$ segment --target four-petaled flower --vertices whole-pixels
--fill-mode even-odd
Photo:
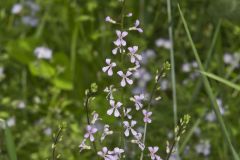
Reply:
[[[92,135],[98,131],[97,128],[94,127],[90,125],[89,124],[86,128],[87,132],[84,136],[84,138],[90,138],[90,142],[91,140],[93,143],[94,139],[94,136]]]
[[[114,160],[114,156],[113,156],[107,153],[109,152],[107,147],[103,147],[102,149],[103,150],[96,153],[101,157],[105,159],[103,160]]]
[[[143,144],[141,140],[142,136],[142,134],[141,133],[137,133],[134,137],[136,138],[130,142],[138,144],[139,148],[143,151],[145,149],[145,145]]]
[[[128,77],[132,75],[133,74],[129,71],[128,70],[126,74],[125,75],[122,71],[118,71],[117,74],[122,77],[121,86],[124,87],[126,86],[126,82],[131,85],[133,84],[133,80],[129,79]]]
[[[130,130],[131,132],[134,136],[138,133],[132,128],[136,125],[137,122],[133,120],[132,120],[130,125],[128,121],[124,121],[123,124],[124,124],[124,128],[126,129],[124,133],[127,138],[129,135]]]
[[[114,44],[118,47],[114,49],[113,48],[112,52],[114,55],[117,54],[118,49],[120,52],[121,53],[125,50],[120,47],[125,46],[126,46],[126,42],[123,38],[127,36],[128,34],[128,32],[124,31],[122,32],[118,30],[116,32],[118,38],[115,42],[114,40]]]
[[[114,131],[110,130],[110,126],[106,124],[105,126],[104,124],[104,129],[101,137],[101,141],[103,141],[107,135],[110,135],[114,133],[112,132]]]
[[[124,153],[124,150],[120,148],[116,147],[116,149],[115,147],[113,151],[109,151],[108,153],[112,155],[112,156],[115,158],[111,160],[117,160],[121,158],[121,154]]]
[[[127,108],[125,109],[124,107],[123,111],[124,113],[124,117],[127,117],[128,119],[132,119],[132,117],[129,113],[131,112],[131,108]]]
[[[162,160],[160,156],[156,155],[157,150],[158,152],[159,147],[155,146],[156,147],[148,147],[148,149],[150,153],[151,160]]]
[[[133,97],[129,99],[135,103],[136,110],[138,110],[142,108],[143,106],[142,101],[144,98],[144,94],[139,94],[141,95],[136,95]]]
[[[138,20],[136,20],[134,24],[134,27],[129,28],[129,30],[136,30],[141,33],[143,32],[142,28],[138,27],[140,25],[140,21]]]
[[[103,67],[102,70],[104,72],[108,72],[108,75],[110,76],[114,75],[113,74],[112,68],[116,66],[116,63],[114,62],[111,63],[111,59],[106,59],[106,63],[108,66]]]
[[[132,47],[128,47],[128,49],[130,53],[129,52],[131,63],[135,63],[137,61],[141,61],[142,60],[142,56],[138,54],[135,53],[138,51],[138,46],[134,46]]]
[[[79,146],[80,150],[80,152],[83,150],[87,149],[91,149],[91,147],[85,144],[86,140],[87,139],[83,139],[83,140]]]
[[[151,123],[152,119],[151,121],[150,117],[152,114],[152,112],[148,112],[148,111],[144,109],[142,112],[144,116],[143,121],[146,123]]]
[[[105,88],[104,91],[105,92],[107,92],[108,93],[106,98],[110,97],[108,98],[113,99],[114,99],[113,94],[114,91],[115,93],[116,89],[115,90],[114,85],[110,85],[110,86]]]
[[[118,110],[122,105],[122,103],[121,102],[117,102],[116,105],[114,100],[110,100],[110,103],[111,107],[107,112],[108,115],[112,115],[113,111],[114,112],[114,116],[117,117],[121,116],[120,115],[120,112]]]

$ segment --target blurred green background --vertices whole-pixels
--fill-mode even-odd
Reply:
[[[113,41],[116,37],[115,32],[116,26],[105,23],[105,17],[110,16],[119,21],[121,10],[121,2],[115,0],[0,0],[0,118],[6,121],[12,134],[18,159],[27,160],[35,160],[48,159],[51,155],[52,134],[57,132],[58,125],[65,122],[66,126],[63,133],[63,139],[56,150],[61,154],[61,159],[73,160],[78,159],[95,159],[91,151],[80,152],[78,147],[82,140],[86,124],[86,116],[83,106],[85,90],[94,82],[98,84],[99,90],[94,101],[91,105],[91,111],[96,110],[106,123],[114,124],[115,120],[105,115],[108,106],[103,89],[111,83],[119,83],[119,78],[108,79],[100,70],[105,64],[105,57],[112,57]],[[130,88],[133,92],[139,89],[149,93],[153,84],[156,71],[166,60],[170,61],[169,47],[159,44],[163,41],[167,42],[169,38],[168,33],[168,26],[173,25],[173,35],[175,60],[177,100],[179,117],[187,113],[192,117],[187,134],[191,137],[183,137],[184,145],[180,142],[181,150],[180,154],[182,159],[188,159],[229,160],[233,159],[230,151],[223,136],[215,116],[211,109],[211,104],[202,84],[197,65],[178,12],[177,4],[179,3],[184,13],[202,62],[207,66],[205,71],[213,73],[238,85],[240,81],[240,67],[239,63],[240,57],[240,0],[210,0],[172,1],[172,13],[173,21],[169,24],[167,14],[167,0],[126,0],[125,13],[133,12],[133,17],[128,19],[126,23],[131,25],[138,18],[144,31],[142,34],[131,34],[128,39],[129,43],[138,45],[141,53],[146,57],[140,77],[136,76],[137,85]],[[166,140],[172,139],[174,123],[173,119],[171,78],[170,74],[160,82],[162,90],[157,94],[163,98],[153,106],[153,122],[149,127],[147,144],[160,146],[160,155],[165,156],[165,148]],[[214,80],[210,80],[215,95],[232,141],[236,151],[240,154],[240,95],[238,91]],[[3,126],[0,130],[0,160],[9,160],[8,146]],[[49,48],[52,52],[51,60],[37,59],[33,50],[42,46]],[[107,142],[110,146],[119,143],[113,138],[108,138]],[[129,145],[132,157],[140,152],[135,153],[136,147]],[[131,95],[131,90],[123,94],[127,97]],[[17,9],[16,5],[23,6],[18,13]],[[215,42],[212,46],[215,34]]]

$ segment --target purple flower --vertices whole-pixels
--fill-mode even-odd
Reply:
[[[139,94],[141,95],[136,95],[132,98],[129,99],[135,103],[136,110],[138,110],[142,108],[143,106],[142,101],[144,98],[144,94]]]
[[[156,155],[157,150],[158,152],[159,147],[155,146],[156,147],[148,147],[148,149],[150,153],[151,160],[163,160],[159,157],[161,156]]]
[[[152,120],[149,118],[152,114],[152,112],[148,112],[148,111],[144,109],[142,112],[144,116],[143,122],[144,121],[146,123],[151,123]]]
[[[141,61],[142,60],[142,56],[135,53],[138,51],[138,46],[134,46],[132,47],[128,47],[128,49],[130,53],[129,54],[131,59],[131,63],[135,63],[137,61]]]
[[[133,120],[132,120],[130,125],[128,121],[124,121],[123,124],[124,124],[124,128],[126,129],[124,133],[127,138],[129,135],[130,130],[131,132],[134,136],[138,133],[132,128],[136,125],[137,122]]]
[[[113,99],[114,99],[113,94],[114,91],[115,93],[116,89],[115,90],[114,85],[110,85],[110,86],[105,88],[104,91],[104,92],[108,93],[106,98],[110,97],[108,98]]]
[[[103,147],[101,152],[100,150],[97,154],[101,157],[105,159],[103,160],[114,160],[114,157],[113,156],[108,154],[109,151],[108,151],[107,147]]]
[[[126,74],[125,75],[122,71],[118,71],[117,74],[122,77],[121,86],[124,87],[126,86],[126,82],[131,85],[133,84],[133,80],[129,79],[128,77],[132,75],[133,74],[129,71],[128,70]]]
[[[107,66],[103,67],[102,70],[104,72],[108,72],[108,75],[110,76],[114,75],[113,74],[112,68],[115,67],[116,67],[116,63],[114,62],[111,63],[111,59],[106,59],[106,62]]]
[[[117,22],[114,20],[109,16],[108,15],[105,19],[106,22],[109,22],[115,24]]]
[[[143,151],[145,149],[145,145],[143,144],[141,140],[142,136],[142,134],[141,133],[137,133],[134,137],[136,138],[130,142],[138,144],[139,148]]]
[[[122,103],[121,102],[117,102],[116,105],[114,100],[110,100],[110,103],[111,107],[107,112],[108,115],[112,115],[113,111],[114,112],[114,116],[117,117],[121,116],[120,115],[120,112],[118,110],[122,105]]]
[[[89,124],[86,128],[87,132],[84,136],[84,138],[90,138],[90,141],[94,141],[94,136],[92,135],[98,131],[97,128],[95,128],[90,125]]]
[[[128,119],[132,119],[132,117],[129,113],[131,112],[131,108],[126,108],[125,110],[125,107],[123,111],[124,113],[124,117],[127,117]]]
[[[140,25],[140,21],[138,20],[136,20],[133,27],[129,28],[129,30],[136,30],[141,33],[143,32],[142,28],[138,27]]]
[[[126,46],[126,41],[122,39],[128,35],[128,32],[124,31],[122,32],[118,30],[116,32],[118,39],[115,41],[114,42],[115,45],[118,46]]]

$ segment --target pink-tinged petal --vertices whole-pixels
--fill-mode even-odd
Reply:
[[[124,133],[127,138],[129,135],[129,130],[127,128]]]
[[[131,120],[131,125],[132,127],[136,125],[137,123],[137,122],[133,120],[132,122]]]
[[[84,138],[88,138],[89,137],[89,133],[86,133],[84,136]]]
[[[124,31],[122,33],[122,37],[124,37],[128,35],[128,32]]]
[[[112,50],[112,52],[115,56],[117,53],[118,48],[116,48]]]
[[[138,46],[133,46],[134,53],[138,51]]]
[[[151,116],[152,114],[152,112],[148,112],[148,116]]]
[[[92,134],[90,136],[90,141],[93,142],[94,140],[94,138]]]
[[[108,150],[107,147],[103,147],[102,151],[105,153],[107,153]]]
[[[132,80],[128,78],[126,78],[127,83],[131,85],[133,84],[133,80]]]
[[[154,153],[156,153],[158,151],[159,147],[155,146],[154,149]]]
[[[86,129],[88,132],[91,131],[92,128],[89,124],[86,128]]]
[[[141,100],[144,99],[144,94],[140,94],[140,96],[139,96]]]
[[[154,147],[148,147],[149,152],[153,153],[152,152],[154,151],[153,148]]]
[[[118,71],[117,74],[122,77],[124,75],[122,71]]]
[[[106,59],[105,61],[109,66],[111,62],[111,59]]]
[[[111,106],[114,107],[115,105],[115,101],[113,100],[111,100],[109,101]]]
[[[127,77],[133,74],[131,73],[133,72],[128,71],[127,71],[126,75]]]
[[[108,115],[112,115],[114,108],[110,108],[107,112]]]
[[[117,102],[116,107],[118,108],[122,106],[122,103],[121,102]]]
[[[116,109],[115,110],[114,115],[115,117],[119,117],[120,115],[119,111]]]
[[[141,33],[143,33],[143,30],[141,28],[137,28],[137,31]]]
[[[116,39],[118,40],[114,41],[114,44],[117,46],[121,46],[122,42],[121,39]]]
[[[116,33],[118,37],[121,37],[121,31],[117,30],[116,29]]]
[[[123,123],[125,127],[129,127],[129,122],[128,121],[124,121]]]
[[[124,77],[121,81],[121,86],[124,87],[126,86],[126,82]]]
[[[128,47],[129,52],[132,53],[133,52],[133,48],[132,47]]]
[[[111,67],[108,66],[106,66],[102,68],[102,71],[105,72]]]
[[[147,110],[143,109],[145,110],[142,110],[142,112],[145,116],[147,114]]]
[[[112,76],[113,74],[112,68],[109,68],[108,73],[109,76]]]
[[[110,20],[111,22],[111,19],[108,15],[105,19],[105,21],[109,22]]]
[[[140,21],[138,20],[136,20],[135,25],[135,27],[138,27],[140,23]]]
[[[135,61],[135,57],[133,56],[130,57],[131,63],[134,63]]]
[[[137,58],[140,62],[142,60],[142,56],[137,54],[136,55]]]
[[[92,131],[92,133],[95,133],[99,130],[97,128],[93,128]]]
[[[126,46],[126,41],[125,40],[121,40],[121,42],[122,46]]]
[[[132,134],[135,136],[137,135],[137,132],[133,129],[131,129]]]

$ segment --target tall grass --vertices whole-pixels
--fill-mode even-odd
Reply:
[[[202,74],[201,75],[206,92],[209,97],[212,104],[213,109],[216,115],[218,121],[221,128],[222,133],[226,141],[234,159],[235,160],[240,160],[238,155],[233,145],[232,144],[229,134],[226,128],[226,126],[222,117],[217,103],[214,95],[210,84],[206,76]],[[205,72],[205,70],[203,66],[198,53],[191,36],[188,26],[183,14],[179,5],[178,6],[179,11],[187,36],[192,48],[194,55],[199,67],[200,71]]]

